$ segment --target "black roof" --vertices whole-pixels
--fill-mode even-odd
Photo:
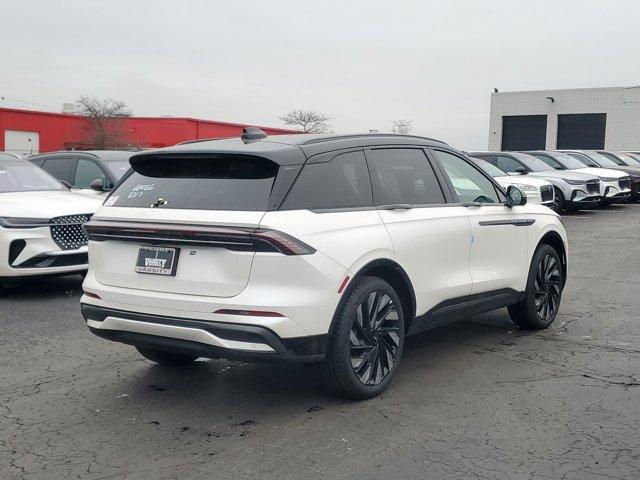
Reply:
[[[269,159],[280,165],[290,165],[304,163],[307,158],[317,154],[335,150],[359,147],[385,145],[446,146],[445,142],[420,136],[389,134],[354,134],[348,135],[326,134],[293,134],[291,135],[274,135],[246,143],[239,138],[232,138],[194,141],[186,142],[175,146],[136,154],[135,158],[142,158],[152,156],[160,156],[165,157],[186,152],[197,154],[218,153],[236,153],[261,156]]]

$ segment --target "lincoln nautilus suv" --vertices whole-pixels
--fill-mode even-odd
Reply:
[[[463,154],[440,141],[419,137],[395,135],[293,135],[268,137],[259,129],[247,129],[240,138],[197,142],[134,155],[130,158],[131,169],[86,226],[89,238],[90,268],[84,282],[81,310],[91,332],[106,339],[134,346],[145,358],[162,365],[187,366],[200,357],[236,359],[246,361],[319,363],[329,387],[339,395],[360,399],[375,396],[389,385],[401,361],[405,337],[448,322],[472,318],[479,313],[505,307],[516,325],[524,329],[545,329],[556,319],[567,274],[567,236],[558,215],[546,206],[530,204],[518,187],[503,188]]]
[[[0,159],[0,287],[14,285],[19,278],[43,275],[83,273],[87,268],[87,238],[82,226],[101,204],[101,200],[70,192],[67,187],[38,167],[22,159],[2,155]]]
[[[529,176],[511,175],[501,170],[496,166],[478,158],[473,158],[474,162],[497,181],[503,188],[507,188],[511,185],[515,186],[521,190],[527,197],[528,203],[535,203],[544,205],[553,208],[554,204],[554,192],[553,185],[548,181],[542,179]]]
[[[525,175],[543,179],[553,184],[554,188],[554,210],[559,213],[565,210],[587,208],[599,205],[601,201],[601,192],[600,179],[596,176],[588,173],[557,169],[545,162],[531,155],[517,152],[469,152],[472,157],[482,159],[513,175]]]

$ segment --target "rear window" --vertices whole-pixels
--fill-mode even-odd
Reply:
[[[156,206],[161,208],[251,211],[267,209],[274,181],[278,171],[278,165],[266,158],[244,155],[222,154],[188,155],[186,156],[166,155],[134,157],[131,162],[133,171],[118,187],[105,204],[120,207],[145,207]]]

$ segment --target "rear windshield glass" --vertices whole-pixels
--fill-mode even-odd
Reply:
[[[120,184],[105,204],[120,207],[151,207],[179,209],[232,210],[239,211],[266,210],[278,168],[274,162],[260,157],[241,155],[217,154],[174,156],[148,156],[132,159],[133,172]]]

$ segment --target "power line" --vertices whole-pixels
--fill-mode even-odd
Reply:
[[[38,107],[42,107],[56,111],[59,110],[59,107],[54,107],[54,106],[36,103],[22,100],[3,96],[0,96],[0,101],[3,105],[5,101],[9,101],[10,103],[14,103],[32,106]]]

